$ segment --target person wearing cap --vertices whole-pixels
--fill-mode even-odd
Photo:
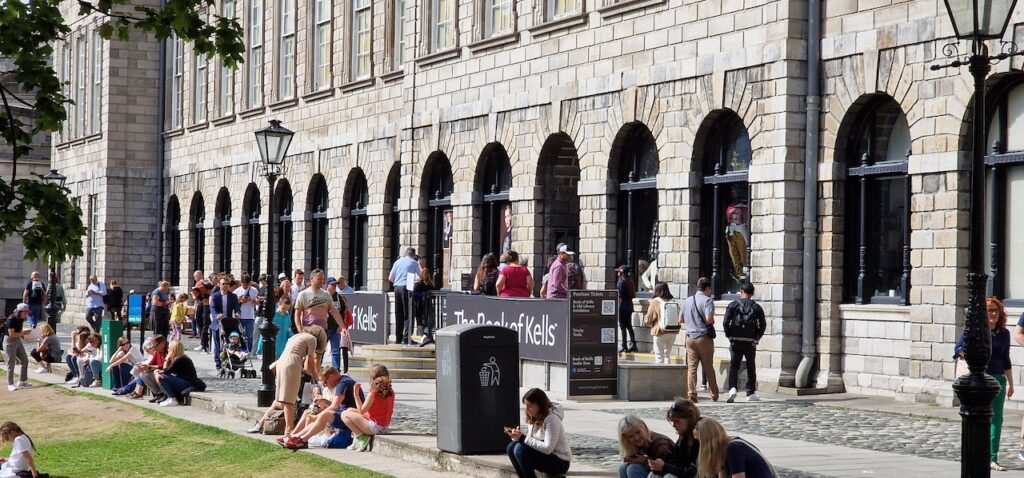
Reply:
[[[252,286],[250,274],[243,274],[241,277],[241,285],[234,290],[234,294],[238,297],[239,305],[239,313],[240,323],[243,329],[245,336],[245,342],[247,346],[252,347],[254,343],[256,311],[257,305],[261,302],[257,287]]]
[[[29,360],[22,339],[30,334],[24,331],[24,324],[30,314],[30,306],[25,303],[19,303],[12,314],[6,320],[4,326],[6,333],[3,344],[3,349],[7,359],[8,391],[14,391],[19,388],[31,387],[27,380]],[[20,364],[20,381],[15,384],[15,367]]]
[[[348,372],[350,340],[343,344],[344,338],[340,332],[341,325],[335,321],[332,315],[328,315],[328,323],[327,332],[331,350],[331,356],[332,364],[334,368]],[[347,301],[338,290],[339,282],[335,277],[328,277],[325,282],[327,292],[343,320],[347,309]],[[344,366],[342,369],[342,357]]]
[[[567,244],[560,244],[557,250],[557,259],[552,263],[548,273],[547,298],[568,298],[568,272],[566,264],[570,261],[575,252],[569,250]]]
[[[411,344],[411,333],[413,326],[412,321],[407,320],[411,307],[408,288],[415,284],[407,284],[408,274],[419,275],[420,267],[416,258],[415,248],[408,247],[405,256],[396,260],[391,269],[388,280],[394,285],[396,308],[396,335],[395,339],[397,344]]]

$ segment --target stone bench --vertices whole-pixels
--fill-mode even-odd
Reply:
[[[681,364],[660,364],[633,362],[619,362],[618,393],[618,400],[639,401],[662,401],[671,400],[676,396],[685,395],[686,387],[686,366]]]

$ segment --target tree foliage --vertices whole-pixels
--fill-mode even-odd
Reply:
[[[33,135],[58,131],[67,118],[66,105],[72,102],[62,93],[62,84],[53,67],[54,45],[67,41],[71,30],[61,12],[61,0],[0,0],[0,57],[11,60],[11,67],[0,70],[0,139],[11,148],[13,165],[10,179],[0,178],[0,243],[17,234],[23,238],[27,260],[46,259],[59,262],[82,254],[82,237],[85,233],[81,209],[72,202],[69,189],[44,184],[40,178],[17,178],[17,161],[30,152]],[[138,0],[77,1],[79,15],[96,14],[104,19],[98,31],[103,38],[128,41],[133,29],[147,33],[162,41],[173,36],[192,42],[197,53],[219,55],[226,66],[235,67],[241,62],[244,49],[241,26],[235,19],[218,16],[216,0],[166,0],[144,3]],[[31,109],[35,117],[29,123],[14,113],[19,108]]]

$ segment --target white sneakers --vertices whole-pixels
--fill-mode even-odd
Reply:
[[[9,391],[12,392],[17,390],[17,386],[15,385],[9,385],[8,388]]]
[[[192,350],[198,352],[203,350],[202,346],[201,345],[193,348]]]
[[[65,384],[70,385],[74,385],[78,384],[79,380],[79,378],[77,377],[73,377],[65,382]]]
[[[45,367],[41,367],[35,370],[36,375],[37,374],[42,374],[47,373],[47,369]]]
[[[727,401],[725,402],[730,403],[734,403],[737,393],[737,389],[734,387],[729,389]]]
[[[179,406],[179,405],[178,401],[174,398],[170,397],[159,403],[159,406],[164,407],[174,407]]]
[[[747,402],[758,402],[761,400],[760,399],[756,394],[752,394],[747,396]]]

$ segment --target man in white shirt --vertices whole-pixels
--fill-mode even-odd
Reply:
[[[293,279],[291,287],[291,298],[293,306],[297,302],[298,295],[301,291],[307,288],[307,284],[304,283],[304,273],[302,269],[296,269],[293,273]]]
[[[86,320],[94,332],[99,332],[104,310],[103,297],[107,294],[103,284],[99,282],[96,276],[92,274],[89,278],[90,283],[87,289],[87,309]]]
[[[259,297],[259,292],[257,287],[252,286],[251,282],[251,278],[249,274],[243,274],[241,278],[241,286],[235,289],[234,293],[238,298],[240,306],[239,313],[240,323],[243,329],[246,341],[246,345],[250,350],[254,350],[254,341],[256,310],[257,306],[261,301]]]
[[[413,321],[407,320],[412,305],[409,300],[408,293],[415,284],[406,284],[409,274],[418,275],[420,271],[415,249],[411,247],[406,250],[406,255],[395,261],[389,274],[389,281],[394,285],[396,309],[396,327],[395,331],[396,337],[396,344],[411,344],[410,336],[414,328]]]

